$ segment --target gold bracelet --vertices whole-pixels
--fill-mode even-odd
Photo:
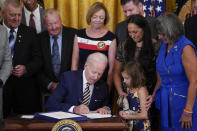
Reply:
[[[186,109],[184,109],[184,112],[187,113],[192,114],[193,112]]]

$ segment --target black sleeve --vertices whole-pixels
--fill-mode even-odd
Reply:
[[[3,84],[3,82],[0,78],[0,88],[2,88]]]

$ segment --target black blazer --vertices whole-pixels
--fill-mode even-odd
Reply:
[[[185,30],[185,34],[188,39],[193,42],[193,45],[194,43],[197,47],[197,35],[196,37],[197,31],[197,24],[196,26],[197,22],[197,15],[193,15],[195,16],[190,17],[192,18],[186,19],[184,26]]]
[[[44,90],[47,89],[49,83],[52,82],[58,82],[58,78],[55,75],[53,69],[51,56],[50,41],[50,37],[48,31],[45,31],[39,34],[39,42],[41,46],[41,48],[43,64],[42,70],[40,72],[38,76],[39,81],[41,85],[41,86]],[[60,73],[62,73],[71,70],[72,54],[74,38],[76,31],[75,29],[68,27],[63,27],[62,32],[62,41],[61,58],[61,64]]]
[[[21,64],[19,65],[25,65],[26,67],[27,72],[24,75],[24,77],[30,77],[36,73],[37,73],[40,68],[42,64],[41,54],[40,49],[40,47],[38,43],[38,38],[36,33],[35,30],[22,24],[18,27],[18,28],[16,40],[14,48],[13,65],[14,66]]]

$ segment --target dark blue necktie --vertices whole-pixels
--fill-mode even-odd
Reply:
[[[11,54],[13,57],[14,53],[14,43],[15,45],[14,36],[14,31],[15,33],[14,29],[12,29],[10,30],[9,39],[9,43],[11,50]]]
[[[53,37],[54,40],[52,48],[52,59],[53,69],[56,77],[58,78],[59,76],[61,61],[60,63],[59,49],[58,42],[57,41],[58,37],[54,36],[56,37]]]

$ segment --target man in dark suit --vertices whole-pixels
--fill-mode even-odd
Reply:
[[[25,25],[30,26],[36,29],[37,33],[39,33],[43,31],[44,31],[45,28],[44,27],[43,21],[42,14],[44,10],[40,5],[39,5],[37,0],[22,0],[24,5],[23,9],[22,10],[22,23]],[[30,22],[33,21],[33,23]]]
[[[197,22],[197,0],[195,0],[194,9],[194,11],[196,14],[190,18],[186,19],[184,24],[185,32],[186,37],[193,42],[196,46],[197,48],[197,34],[196,36],[197,32],[197,24],[196,26]]]
[[[84,69],[83,71],[72,71],[63,73],[60,82],[55,90],[51,95],[48,100],[45,107],[47,111],[57,111],[59,110],[73,112],[79,114],[85,114],[90,112],[88,111],[94,111],[102,114],[106,114],[110,113],[110,109],[108,104],[109,102],[109,96],[108,87],[106,83],[99,83],[98,81],[101,77],[106,67],[107,63],[107,57],[101,53],[97,52],[89,55],[85,64]]]
[[[61,18],[60,17],[58,12],[54,9],[48,9],[44,11],[43,16],[44,20],[44,24],[46,28],[46,31],[42,32],[39,36],[39,44],[41,45],[41,49],[43,58],[43,67],[38,77],[43,91],[51,90],[52,91],[56,88],[57,84],[59,81],[59,77],[62,73],[71,69],[71,62],[73,46],[73,42],[76,30],[72,28],[62,26]],[[55,55],[59,58],[57,58],[53,59]],[[57,47],[54,46],[57,44]],[[57,54],[54,53],[56,52]]]
[[[12,113],[26,114],[33,113],[39,110],[39,104],[40,106],[39,97],[39,89],[36,83],[35,75],[41,66],[42,62],[40,58],[41,57],[37,39],[36,33],[33,29],[21,24],[22,8],[18,0],[6,0],[3,7],[2,11],[3,19],[3,26],[6,27],[8,33],[9,39],[10,49],[11,47],[12,63],[11,75],[7,80],[3,89],[3,105],[4,117],[6,117]]]
[[[152,36],[155,40],[157,36],[156,31],[154,27],[154,23],[155,23],[153,18],[148,15],[147,16],[143,10],[143,5],[142,0],[120,0],[120,2],[122,6],[124,13],[125,17],[128,18],[132,15],[139,14],[140,14],[145,17],[149,24],[151,30]],[[127,21],[125,21],[127,20],[123,21],[117,24],[115,30],[115,34],[117,35],[118,43],[119,44],[123,42],[123,41],[127,39],[128,35],[127,26]]]
[[[186,19],[185,24],[184,22],[185,33],[186,37],[193,42],[196,46],[197,48],[197,24],[196,26],[197,22],[197,14],[195,15],[190,18]]]

